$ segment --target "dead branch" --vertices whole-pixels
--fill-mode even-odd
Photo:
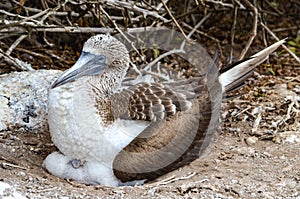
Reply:
[[[9,56],[11,53],[16,47],[16,46],[20,45],[18,44],[28,36],[26,35],[21,35],[9,48],[6,52],[5,54]]]
[[[4,60],[8,63],[16,67],[16,69],[27,71],[31,71],[35,70],[31,67],[31,65],[21,61],[22,60],[20,60],[16,58],[11,57],[11,56],[6,54],[1,48],[0,51],[0,58],[3,57],[4,57]]]
[[[187,38],[191,38],[191,37],[203,23],[210,17],[212,13],[210,13],[208,14],[200,20],[188,35]]]
[[[239,17],[245,17],[243,13],[251,12],[253,19],[252,29],[250,35],[244,40],[248,40],[240,56],[240,59],[244,57],[257,35],[261,36],[261,32],[257,32],[258,17],[263,13],[264,17],[275,16],[287,12],[279,7],[273,7],[269,0],[265,2],[259,1],[254,1],[254,6],[250,0],[234,0],[230,1],[220,0],[197,0],[189,1],[187,10],[183,6],[167,0],[153,1],[116,0],[104,1],[86,1],[78,0],[54,1],[48,0],[23,2],[14,0],[0,2],[0,38],[1,42],[6,44],[0,55],[5,61],[13,66],[13,70],[31,70],[32,68],[24,62],[11,56],[12,52],[19,58],[22,52],[41,58],[43,57],[42,53],[34,52],[30,53],[31,49],[39,49],[40,45],[45,45],[45,48],[56,48],[58,44],[56,42],[61,38],[54,38],[55,33],[67,33],[62,35],[66,36],[70,33],[82,34],[101,33],[108,33],[112,34],[118,32],[130,43],[130,40],[126,36],[125,32],[130,33],[144,32],[146,30],[163,29],[162,24],[166,25],[170,29],[176,26],[186,39],[192,37],[198,41],[204,42],[206,37],[215,42],[221,53],[221,58],[223,58],[223,44],[231,44],[230,55],[230,60],[232,60],[233,50],[238,44],[233,41],[242,36],[235,31],[235,29],[243,26]],[[231,10],[233,14],[233,22],[229,33],[216,28],[219,24],[215,18],[217,16],[227,17]],[[280,31],[296,32],[297,28],[293,23],[288,27],[272,27],[273,32],[279,32],[276,34],[285,34]],[[22,40],[33,44],[32,38],[39,38],[38,46],[22,46],[25,42],[20,43]],[[54,55],[56,61],[60,53],[53,55],[46,52],[44,58],[49,61]],[[299,58],[294,54],[291,55],[299,62]],[[55,61],[53,62],[45,61],[56,66]],[[226,27],[228,31],[228,24],[221,24]],[[245,9],[250,7],[250,12]],[[221,32],[214,32],[216,29]],[[159,61],[155,60],[154,65]],[[263,28],[267,32],[271,32]]]
[[[172,50],[165,53],[159,56],[147,65],[147,66],[142,70],[147,71],[159,61],[168,56],[172,54],[183,53],[184,53],[184,50],[180,49],[174,49],[176,50]]]
[[[130,40],[118,26],[115,22],[115,21],[111,19],[110,15],[101,7],[103,6],[100,6],[100,9],[103,14],[109,19],[119,33],[125,38],[127,42],[131,44],[131,46],[138,55],[141,56],[139,52]]]
[[[235,7],[234,10],[234,14],[231,30],[231,37],[230,42],[231,46],[230,47],[230,51],[229,64],[233,63],[232,62],[233,56],[234,40],[236,26],[237,20],[238,11],[238,7]]]
[[[286,45],[282,44],[283,48],[290,54],[292,55],[295,60],[299,63],[300,63],[300,58],[289,49]],[[261,22],[260,25],[262,25],[263,28],[267,30],[267,33],[268,31],[270,35],[278,41],[280,40],[266,25]]]
[[[205,2],[208,2],[213,3],[219,5],[223,7],[228,7],[232,8],[235,6],[232,4],[222,2],[224,1],[210,0],[205,0]]]
[[[243,0],[253,11],[254,16],[253,17],[253,22],[252,29],[250,33],[250,38],[249,38],[245,47],[242,51],[239,57],[239,60],[242,60],[246,54],[253,41],[257,34],[257,30],[258,16],[258,11],[256,7],[255,8],[256,0],[254,0],[254,5],[252,4],[247,0]]]
[[[172,14],[165,2],[162,0],[162,2],[165,8],[172,19],[172,20],[176,25],[177,27],[183,35],[188,42],[189,38],[188,38],[183,30],[177,21]]]
[[[164,179],[153,184],[158,185],[164,185],[175,182],[176,181],[189,179],[196,175],[197,173],[195,172],[190,173],[189,175],[185,176],[177,177],[174,175],[166,179]]]
[[[114,7],[119,7],[117,8],[123,9],[124,7],[130,10],[142,13],[145,18],[148,16],[148,15],[158,19],[164,22],[168,22],[169,20],[163,17],[155,11],[150,11],[137,6],[138,5],[134,2],[126,2],[115,0],[113,1],[108,1],[107,4]]]
[[[217,46],[218,46],[218,50],[219,50],[221,56],[223,55],[222,48],[220,42],[221,44],[221,41],[214,37],[210,35],[209,34],[202,31],[196,29],[196,33],[197,33],[212,40],[212,41],[216,42]],[[183,27],[184,26],[192,30],[193,28],[187,24],[185,23],[183,23]]]
[[[24,26],[12,27],[11,27],[0,29],[0,35],[3,34],[16,33],[21,34],[28,33],[28,27],[33,28],[29,31],[34,32],[48,32],[67,33],[102,33],[104,34],[113,32],[113,29],[109,28],[105,28],[85,27],[74,27],[72,26],[60,27],[53,25],[49,25],[37,27],[36,28],[35,24],[29,23],[23,23],[19,25],[23,25]]]

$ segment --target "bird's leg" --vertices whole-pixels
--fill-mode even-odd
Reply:
[[[43,165],[48,171],[49,172],[54,175],[65,179],[72,179],[78,181],[82,181],[84,178],[84,174],[83,169],[82,167],[78,167],[78,169],[74,168],[75,167],[71,164],[72,162],[72,158],[64,155],[59,152],[53,152],[47,156],[43,163]]]
[[[125,182],[119,182],[118,186],[141,186],[146,182],[144,181],[148,181],[145,179],[143,180],[137,180]]]
[[[73,168],[77,169],[82,166],[87,162],[85,161],[80,160],[76,159],[71,160],[70,162],[73,167]]]

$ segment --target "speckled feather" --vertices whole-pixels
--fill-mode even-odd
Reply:
[[[49,92],[48,106],[49,110],[49,126],[53,142],[63,154],[50,154],[44,163],[46,168],[52,173],[63,178],[70,178],[82,180],[79,175],[86,175],[82,182],[87,182],[91,180],[97,184],[117,186],[119,180],[124,181],[140,179],[153,179],[163,174],[187,164],[196,159],[207,146],[214,132],[219,121],[219,110],[222,92],[232,90],[243,81],[243,77],[252,71],[256,65],[260,63],[284,41],[279,42],[254,55],[252,59],[247,60],[230,69],[219,76],[212,74],[171,83],[140,83],[132,86],[120,87],[129,66],[129,55],[125,46],[116,39],[108,35],[97,35],[92,37],[84,44],[83,51],[95,57],[100,56],[105,57],[105,62],[102,66],[108,66],[102,72],[95,75],[89,73],[98,69],[89,71],[79,78],[72,78],[68,80],[70,74],[75,71],[82,72],[82,67],[90,65],[81,65],[87,60],[80,60],[70,69],[64,72],[53,84]],[[66,163],[73,159],[79,159],[88,162],[79,170],[75,169]],[[62,160],[60,166],[52,162],[59,156]],[[91,65],[94,68],[100,65]],[[112,165],[114,170],[112,174]]]
[[[155,91],[160,94],[158,99],[168,98],[167,103],[174,106],[173,111],[167,113],[159,114],[159,117],[155,117],[156,113],[152,110],[150,115],[154,115],[151,125],[147,128],[126,147],[120,153],[116,158],[114,162],[114,172],[117,177],[124,181],[130,181],[136,179],[154,179],[163,174],[171,171],[185,165],[198,158],[201,152],[201,147],[204,147],[203,142],[207,132],[208,126],[211,120],[211,114],[216,103],[211,101],[211,97],[206,86],[204,77],[198,77],[171,83],[166,85],[158,84],[147,84],[138,90],[143,90],[143,96],[146,93],[155,93],[147,91],[151,86],[155,86]],[[160,151],[162,149],[173,153],[167,156],[161,157]],[[120,117],[128,116],[129,112],[119,112],[115,115],[121,114]],[[129,100],[134,92],[132,90],[127,98]],[[127,110],[120,107],[113,110]],[[211,123],[215,123],[217,127],[218,120]],[[120,93],[128,93],[127,90]],[[151,171],[146,170],[153,167]],[[134,102],[139,102],[139,98]],[[122,106],[126,107],[126,103]],[[148,172],[140,172],[144,170]],[[179,96],[177,99],[175,96]],[[120,99],[118,96],[116,99]],[[160,168],[155,169],[154,167]]]
[[[203,90],[203,84],[197,86],[197,88],[192,85],[190,81],[181,81],[180,85],[176,85],[168,84],[170,85],[165,85],[158,83],[143,83],[124,89],[120,92],[114,94],[110,99],[111,103],[110,106],[113,107],[112,117],[116,118],[138,120],[154,121],[161,120],[176,114],[179,111],[184,111],[192,107],[192,100],[199,96],[200,91]],[[189,87],[189,90],[183,88],[182,86]],[[198,77],[198,81],[201,79]],[[197,79],[193,79],[195,82]]]

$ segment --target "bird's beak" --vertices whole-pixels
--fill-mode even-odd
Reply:
[[[103,55],[97,55],[83,51],[81,55],[77,61],[71,68],[67,70],[60,76],[59,76],[51,86],[51,88],[54,88],[75,80],[78,78],[85,76],[96,75],[101,74],[103,70],[107,67],[106,61],[106,57]]]

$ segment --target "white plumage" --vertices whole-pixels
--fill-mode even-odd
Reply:
[[[156,93],[165,89],[171,89],[168,86],[156,85],[149,87],[150,94],[145,96],[142,92],[136,92],[135,87],[129,88],[127,91],[120,89],[122,81],[126,73],[129,62],[129,56],[126,47],[116,39],[108,35],[96,35],[88,40],[83,47],[83,52],[80,58],[73,67],[63,73],[53,84],[49,92],[48,104],[49,126],[52,139],[60,152],[55,152],[49,155],[44,161],[44,165],[47,170],[54,175],[64,178],[68,178],[88,184],[98,184],[114,186],[122,185],[126,185],[116,178],[113,172],[113,161],[118,154],[153,122],[169,116],[191,108],[194,101],[199,96],[196,92],[193,99],[189,99],[174,87],[174,91],[164,92],[161,97],[157,97]],[[281,41],[255,55],[250,59],[240,64],[220,75],[219,80],[224,88],[238,80],[243,75],[252,70],[255,66],[263,61],[280,45],[285,41]],[[116,101],[122,102],[122,93],[136,97],[126,98],[131,100],[132,104],[131,108],[127,105],[123,106],[116,104],[112,105],[113,102],[112,97],[119,97]],[[168,93],[172,93],[177,96],[180,96],[180,105],[186,108],[180,109],[174,100],[174,97],[169,99]],[[142,100],[143,103],[153,100],[149,110],[145,104],[140,104],[142,107],[135,104]],[[77,167],[72,164],[73,160],[81,160],[83,164]],[[110,109],[119,108],[125,110],[116,110],[115,112]],[[154,109],[154,100],[159,106]],[[155,89],[153,93],[150,89]]]

